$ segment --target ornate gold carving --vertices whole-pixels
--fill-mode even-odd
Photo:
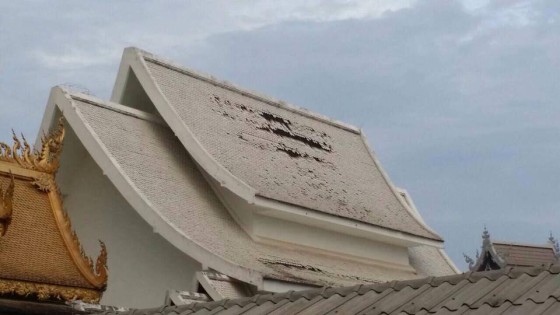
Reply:
[[[99,289],[105,289],[108,277],[107,269],[107,253],[105,244],[99,240],[101,249],[100,254],[97,259],[95,265],[91,258],[87,256],[83,248],[80,243],[76,233],[72,228],[70,220],[67,213],[63,209],[62,200],[58,189],[55,182],[51,181],[55,187],[51,187],[49,194],[55,220],[68,250],[75,264],[85,278],[94,286]]]
[[[0,142],[0,160],[10,162],[16,162],[20,167],[46,173],[53,174],[58,170],[59,164],[60,153],[62,149],[62,143],[65,134],[63,117],[61,117],[58,124],[57,129],[52,132],[47,136],[43,136],[41,139],[42,144],[40,151],[32,151],[31,147],[23,136],[21,142],[13,131],[13,139],[14,143],[12,147],[11,147],[5,143]]]
[[[11,173],[11,179],[9,185],[5,192],[4,192],[2,188],[0,187],[0,236],[4,236],[5,235],[10,224],[12,219],[13,205],[13,197],[15,184],[14,183],[14,178]]]
[[[63,117],[58,122],[56,130],[41,139],[41,150],[32,153],[31,147],[23,136],[21,142],[14,133],[14,145],[10,147],[4,143],[0,143],[0,173],[14,172],[17,176],[31,180],[31,184],[48,195],[54,219],[66,247],[76,267],[82,275],[95,289],[85,289],[17,281],[8,281],[0,279],[0,293],[12,293],[20,295],[36,294],[41,299],[46,299],[54,297],[65,300],[80,299],[91,302],[95,302],[99,300],[102,291],[106,288],[108,276],[107,269],[107,253],[105,244],[100,241],[101,251],[95,263],[86,254],[78,239],[76,233],[72,228],[68,215],[63,209],[62,198],[54,177],[59,165],[59,160],[65,133]],[[13,196],[13,175],[12,181],[6,193],[2,193],[0,188],[0,194],[3,199],[2,207],[6,202],[6,196]],[[2,217],[3,213],[0,209],[0,224],[3,224]],[[2,232],[5,232],[6,228],[1,226]]]
[[[98,303],[101,296],[100,292],[91,289],[70,287],[64,286],[44,284],[40,284],[22,281],[0,279],[0,294],[4,295],[9,294],[17,295],[23,297],[27,297],[34,294],[40,300],[62,300],[66,301],[77,300],[81,300],[87,303]]]
[[[53,177],[50,175],[45,173],[41,173],[31,184],[38,188],[40,190],[44,192],[49,192],[56,189],[56,184]]]

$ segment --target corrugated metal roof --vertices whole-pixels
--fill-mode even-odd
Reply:
[[[431,277],[417,280],[388,282],[383,284],[336,288],[330,288],[278,294],[265,294],[247,298],[206,303],[197,303],[180,307],[163,307],[154,309],[133,311],[125,314],[137,315],[212,314],[224,315],[241,314],[410,314],[560,314],[560,265],[548,265],[534,268],[508,268],[504,270],[472,273],[441,277]],[[117,314],[110,312],[103,314]]]

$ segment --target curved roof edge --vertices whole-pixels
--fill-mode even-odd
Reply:
[[[90,155],[121,194],[146,222],[154,228],[154,232],[160,234],[179,250],[196,260],[222,273],[230,275],[235,278],[252,284],[262,289],[263,281],[263,275],[255,271],[236,264],[212,253],[196,243],[166,220],[155,210],[147,199],[132,183],[109,154],[106,148],[87,124],[84,124],[79,112],[77,112],[72,97],[68,91],[61,87],[54,87],[51,91],[39,133],[46,132],[51,129],[56,113],[56,107],[60,110],[68,123],[72,128]],[[81,100],[88,102],[87,98]]]
[[[171,60],[160,57],[136,47],[128,47],[124,50],[122,62],[128,54],[132,54],[136,55],[163,66],[196,78],[255,99],[266,103],[273,106],[287,110],[338,128],[358,134],[361,132],[359,128],[349,124],[289,103],[285,101],[272,97],[256,91],[238,86],[228,81],[220,80],[214,76],[184,67]],[[120,98],[122,91],[122,84],[116,83],[111,99],[114,102]],[[127,64],[123,62],[119,69],[119,76],[122,71],[125,75],[127,68]]]
[[[386,182],[399,201],[418,224],[434,237],[417,236],[424,239],[437,242],[443,242],[441,236],[423,222],[406,204],[399,195],[368,144],[364,134],[359,128],[339,122],[321,115],[307,111],[266,96],[237,87],[227,82],[220,81],[213,77],[190,70],[164,59],[134,47],[125,48],[111,100],[118,101],[122,96],[126,79],[129,69],[133,71],[140,83],[158,111],[197,163],[212,177],[217,180],[220,184],[236,194],[250,204],[254,204],[257,198],[255,189],[231,173],[208,152],[198,140],[190,129],[179,117],[166,98],[148,69],[145,59],[167,67],[172,67],[172,69],[239,93],[252,97],[267,103],[337,127],[360,135],[374,163],[381,173]]]
[[[141,50],[134,48],[128,48],[124,51],[115,88],[123,87],[129,68],[133,71],[147,94],[153,102],[159,113],[169,126],[197,163],[223,186],[235,193],[250,204],[254,203],[256,190],[230,172],[221,164],[208,152],[194,135],[188,126],[180,119],[178,115],[155,82],[148,69]],[[114,91],[113,97],[118,97],[118,92]]]
[[[375,165],[381,174],[386,183],[399,202],[413,218],[416,222],[434,236],[436,240],[443,242],[443,239],[437,232],[427,225],[421,217],[418,211],[411,208],[400,195],[395,185],[391,181],[388,175],[385,171],[371,147],[368,143],[366,135],[361,130],[360,134],[363,142],[365,146],[368,150],[370,156]]]
[[[444,259],[451,268],[452,269],[456,272],[455,273],[459,274],[462,272],[455,264],[447,254],[443,248],[438,249],[438,250]]]

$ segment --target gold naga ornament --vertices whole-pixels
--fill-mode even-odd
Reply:
[[[81,300],[92,303],[98,302],[107,284],[107,252],[105,244],[100,241],[100,253],[95,262],[86,255],[72,226],[68,214],[64,211],[60,192],[55,180],[55,175],[59,167],[62,145],[65,133],[63,117],[61,117],[55,130],[48,135],[42,137],[40,150],[34,151],[22,135],[22,141],[13,133],[13,147],[0,142],[0,295],[15,295],[25,298],[34,298],[38,300]],[[8,182],[8,186],[4,192],[1,188]],[[35,279],[47,279],[39,282]]]

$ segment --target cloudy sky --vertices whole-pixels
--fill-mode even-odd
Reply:
[[[290,0],[286,1],[177,1],[121,1],[102,6],[101,1],[2,1],[0,6],[0,140],[8,141],[12,127],[33,139],[37,133],[50,88],[55,85],[66,84],[105,99],[109,98],[123,47],[136,46],[199,70],[363,128],[394,183],[408,190],[427,222],[445,238],[448,252],[461,269],[466,269],[461,253],[473,254],[481,245],[480,235],[485,224],[495,239],[545,244],[550,230],[560,237],[560,79],[560,2],[499,0],[439,1]]]

